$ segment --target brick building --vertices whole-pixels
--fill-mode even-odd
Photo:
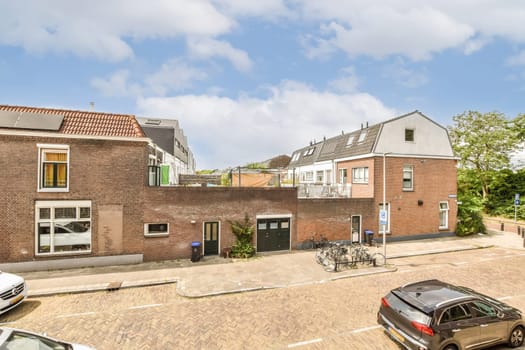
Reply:
[[[380,230],[378,215],[383,202],[383,168],[386,172],[387,234],[392,237],[453,232],[455,225],[456,161],[452,154],[446,130],[417,112],[368,128],[356,132],[313,144],[294,152],[289,171],[298,175],[298,187],[249,188],[245,187],[165,186],[151,180],[152,155],[159,147],[146,135],[134,116],[129,115],[0,105],[0,208],[0,269],[29,270],[126,263],[191,257],[191,242],[200,242],[203,255],[218,255],[235,241],[229,222],[243,219],[246,213],[256,227],[254,241],[258,252],[298,249],[316,233],[333,240],[359,240],[364,229]],[[412,130],[411,138],[407,142],[407,130]]]
[[[341,239],[357,241],[364,239],[363,230],[370,230],[378,234],[386,231],[388,239],[393,239],[441,234],[451,234],[455,231],[457,208],[456,196],[457,190],[456,162],[447,130],[420,112],[416,111],[372,126],[364,125],[361,129],[318,142],[314,142],[293,152],[288,171],[288,175],[299,189],[300,203],[298,214],[298,241],[308,240],[314,233]],[[379,220],[381,211],[384,215],[385,226]],[[316,210],[308,210],[309,206]],[[331,221],[330,225],[323,224]]]

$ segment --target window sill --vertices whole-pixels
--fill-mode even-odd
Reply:
[[[164,237],[168,237],[169,235],[169,233],[160,233],[156,234],[144,234],[144,237],[149,238]]]
[[[50,257],[63,256],[82,255],[88,255],[92,253],[92,250],[85,250],[83,251],[73,251],[63,252],[43,253],[36,253],[35,256],[38,257]]]
[[[39,191],[37,192],[69,192],[69,189],[67,188],[41,188],[37,190]]]

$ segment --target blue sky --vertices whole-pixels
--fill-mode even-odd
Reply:
[[[0,24],[0,104],[89,110],[92,100],[97,111],[134,114],[138,116],[179,119],[194,153],[198,169],[224,168],[264,160],[280,154],[288,154],[312,141],[357,129],[363,123],[373,124],[417,109],[444,126],[452,125],[452,117],[467,110],[501,111],[510,119],[525,111],[522,105],[525,92],[525,1],[437,0],[433,1],[402,0],[380,1],[327,0],[162,0],[155,1],[113,0],[87,2],[64,0],[37,1],[25,0],[16,1],[0,0],[4,20]]]

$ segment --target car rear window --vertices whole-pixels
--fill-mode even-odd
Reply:
[[[391,293],[389,293],[386,298],[391,308],[393,308],[399,314],[411,321],[415,321],[426,325],[430,325],[431,317],[420,310],[405,302],[395,295]]]

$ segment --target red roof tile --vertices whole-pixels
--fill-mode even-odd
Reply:
[[[101,136],[124,137],[146,137],[142,130],[134,115],[119,114],[95,112],[33,107],[0,105],[0,110],[7,111],[32,113],[64,115],[63,123],[58,131],[60,133],[78,135]]]

